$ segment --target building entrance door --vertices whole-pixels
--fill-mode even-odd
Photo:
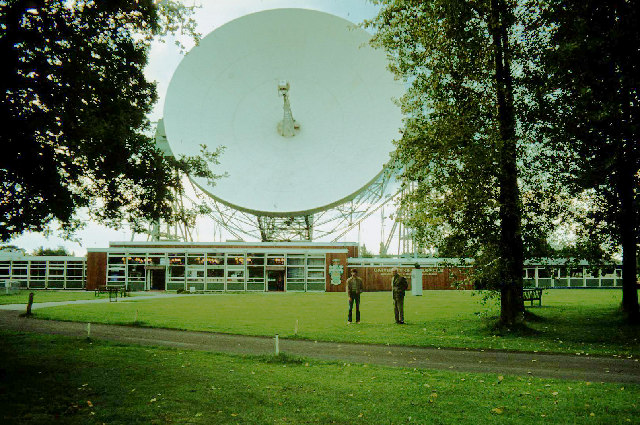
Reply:
[[[285,285],[285,270],[267,270],[267,279],[268,291],[272,291],[276,292],[280,291],[284,291]]]
[[[155,268],[148,270],[148,288],[152,290],[165,290],[166,286],[166,268],[159,269]]]

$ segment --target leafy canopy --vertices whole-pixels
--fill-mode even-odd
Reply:
[[[0,168],[0,240],[6,240],[25,231],[41,231],[55,219],[67,230],[72,230],[81,223],[76,219],[78,210],[87,208],[93,219],[109,224],[164,218],[172,222],[172,203],[183,182],[176,170],[192,171],[199,175],[213,177],[204,158],[166,159],[156,148],[148,134],[149,123],[146,117],[157,98],[155,84],[146,79],[143,71],[146,64],[151,40],[155,37],[179,30],[195,35],[191,9],[173,1],[155,2],[151,0],[70,1],[62,0],[32,1],[0,1],[0,56],[2,60],[0,80],[0,116],[2,120]]]

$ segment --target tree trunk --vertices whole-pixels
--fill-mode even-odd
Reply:
[[[619,124],[623,135],[617,154],[616,169],[617,179],[616,183],[620,207],[618,225],[623,254],[622,275],[623,280],[622,297],[622,308],[629,322],[636,324],[640,323],[640,311],[638,300],[636,277],[637,273],[637,218],[639,211],[635,200],[638,183],[638,156],[636,123],[638,110],[637,102],[632,101],[636,97],[632,94],[633,80],[637,70],[637,65],[632,58],[637,55],[633,45],[628,45],[624,40],[616,44],[615,53],[617,57],[616,77],[620,83],[619,97],[620,107],[620,113]],[[616,15],[622,17],[612,23],[617,32],[631,34],[637,30],[628,19],[632,15],[626,2],[619,2]]]
[[[620,209],[619,214],[618,229],[620,233],[623,256],[622,267],[622,307],[630,323],[640,323],[640,312],[638,300],[636,277],[637,273],[637,216],[639,212],[635,200],[635,189],[637,182],[635,175],[638,171],[634,164],[637,164],[636,151],[633,141],[634,135],[628,134],[626,140],[621,141],[616,165],[618,177],[617,182],[617,187]],[[623,116],[630,117],[628,107],[622,106]],[[624,83],[622,83],[623,93],[628,93]],[[624,99],[628,96],[623,96],[623,106],[625,103]]]
[[[515,123],[512,76],[510,70],[510,53],[507,30],[508,16],[504,0],[491,0],[491,13],[489,27],[493,42],[495,66],[495,79],[497,99],[497,114],[500,139],[498,143],[499,165],[498,178],[500,190],[499,195],[500,208],[499,213],[500,218],[501,284],[501,308],[500,323],[505,326],[510,326],[521,320],[524,312],[524,304],[522,296],[523,250],[521,230],[521,215],[518,182]]]

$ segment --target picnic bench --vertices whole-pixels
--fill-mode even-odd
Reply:
[[[536,300],[540,303],[538,304],[541,305],[542,289],[540,288],[524,288],[523,291],[523,301],[530,301],[532,307],[533,305],[533,301]]]
[[[108,293],[110,302],[115,301],[116,303],[119,294],[121,298],[128,296],[128,291],[125,285],[99,285],[95,290],[94,296],[97,296],[102,293]]]

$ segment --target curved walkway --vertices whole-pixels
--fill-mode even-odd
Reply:
[[[112,301],[108,298],[99,298],[91,299],[73,300],[42,302],[34,302],[32,305],[32,310],[62,305],[83,304],[88,304],[112,302],[125,302],[129,300],[140,300],[156,298],[166,298],[188,296],[187,294],[176,294],[157,293],[150,295],[144,295],[124,298],[118,297],[117,301]],[[16,304],[8,304],[0,305],[0,310],[12,310],[24,312],[26,308],[26,303],[18,303]]]
[[[334,361],[385,365],[385,366],[448,370],[466,372],[524,375],[539,377],[601,382],[614,382],[640,384],[640,364],[637,359],[624,358],[483,350],[449,349],[340,343],[286,339],[279,339],[280,351],[291,355]],[[273,354],[275,349],[274,338],[150,328],[96,324],[91,324],[91,338],[133,344],[153,346],[164,346],[223,353],[256,355]],[[87,336],[87,323],[32,319],[19,317],[19,311],[0,311],[0,328],[8,330],[63,335],[82,338]]]

